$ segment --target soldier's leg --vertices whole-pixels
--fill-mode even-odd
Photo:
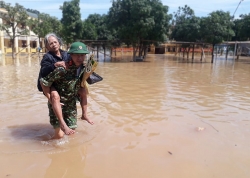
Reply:
[[[55,133],[54,131],[54,137],[53,135],[52,139],[59,139],[63,138],[64,134],[64,133],[61,129],[60,127],[54,129]]]
[[[87,115],[87,93],[84,87],[83,89],[82,87],[78,90],[78,94],[80,99],[80,103],[82,110],[82,115],[81,119],[84,120],[85,120],[92,125],[95,123],[91,120],[89,118]]]
[[[75,96],[71,97],[70,96],[66,102],[65,100],[65,105],[61,107],[63,107],[63,114],[65,122],[70,129],[76,129],[77,127],[77,110]]]
[[[51,104],[49,103],[48,102],[49,113],[50,119],[50,123],[53,127],[55,132],[54,133],[54,137],[53,135],[52,139],[59,139],[63,137],[65,132],[66,135],[68,133],[62,129],[61,126],[60,122],[56,116],[54,112]],[[74,129],[73,131],[75,132]],[[71,128],[70,130],[72,130]],[[70,135],[69,133],[68,135]]]

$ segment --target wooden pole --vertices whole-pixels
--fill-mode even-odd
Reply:
[[[192,59],[192,63],[194,59],[194,49],[195,45],[193,43],[193,48]]]

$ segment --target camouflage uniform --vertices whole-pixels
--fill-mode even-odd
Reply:
[[[77,74],[77,68],[73,63],[67,70],[62,67],[57,68],[47,76],[40,79],[44,86],[48,86],[49,88],[53,83],[53,86],[59,94],[60,96],[60,102],[63,103],[62,108],[63,117],[65,121],[65,122],[69,128],[73,129],[77,127],[77,115],[76,100],[77,92],[80,88],[81,81],[84,71],[84,66],[81,66],[80,71],[78,77]],[[55,128],[61,127],[59,121],[55,115],[53,111],[52,106],[49,102],[48,104],[50,120],[50,124]]]

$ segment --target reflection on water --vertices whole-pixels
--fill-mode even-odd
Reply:
[[[250,157],[249,153],[250,144],[248,140],[250,133],[249,127],[250,93],[249,85],[250,67],[250,60],[235,61],[230,59],[217,58],[212,65],[209,59],[202,63],[198,58],[193,62],[173,56],[161,55],[150,55],[146,58],[146,62],[130,62],[132,58],[115,59],[114,60],[99,58],[99,65],[96,72],[105,78],[102,82],[90,86],[89,104],[88,111],[89,115],[96,123],[92,126],[79,119],[77,132],[74,136],[66,137],[58,141],[45,141],[53,135],[53,130],[48,122],[48,114],[45,97],[37,91],[36,85],[41,57],[34,55],[20,55],[14,60],[7,56],[0,56],[0,107],[1,111],[0,120],[0,156],[3,161],[0,165],[3,169],[1,176],[12,175],[22,177],[64,177],[94,177],[98,178],[115,177],[159,177],[249,177]],[[16,168],[9,168],[12,162],[17,162]],[[78,104],[78,118],[81,114],[79,102]],[[29,170],[24,173],[19,174],[19,170]],[[19,164],[17,160],[26,160]]]

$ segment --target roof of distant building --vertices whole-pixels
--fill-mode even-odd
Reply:
[[[38,15],[37,14],[26,11],[29,16],[34,18],[38,18]]]

